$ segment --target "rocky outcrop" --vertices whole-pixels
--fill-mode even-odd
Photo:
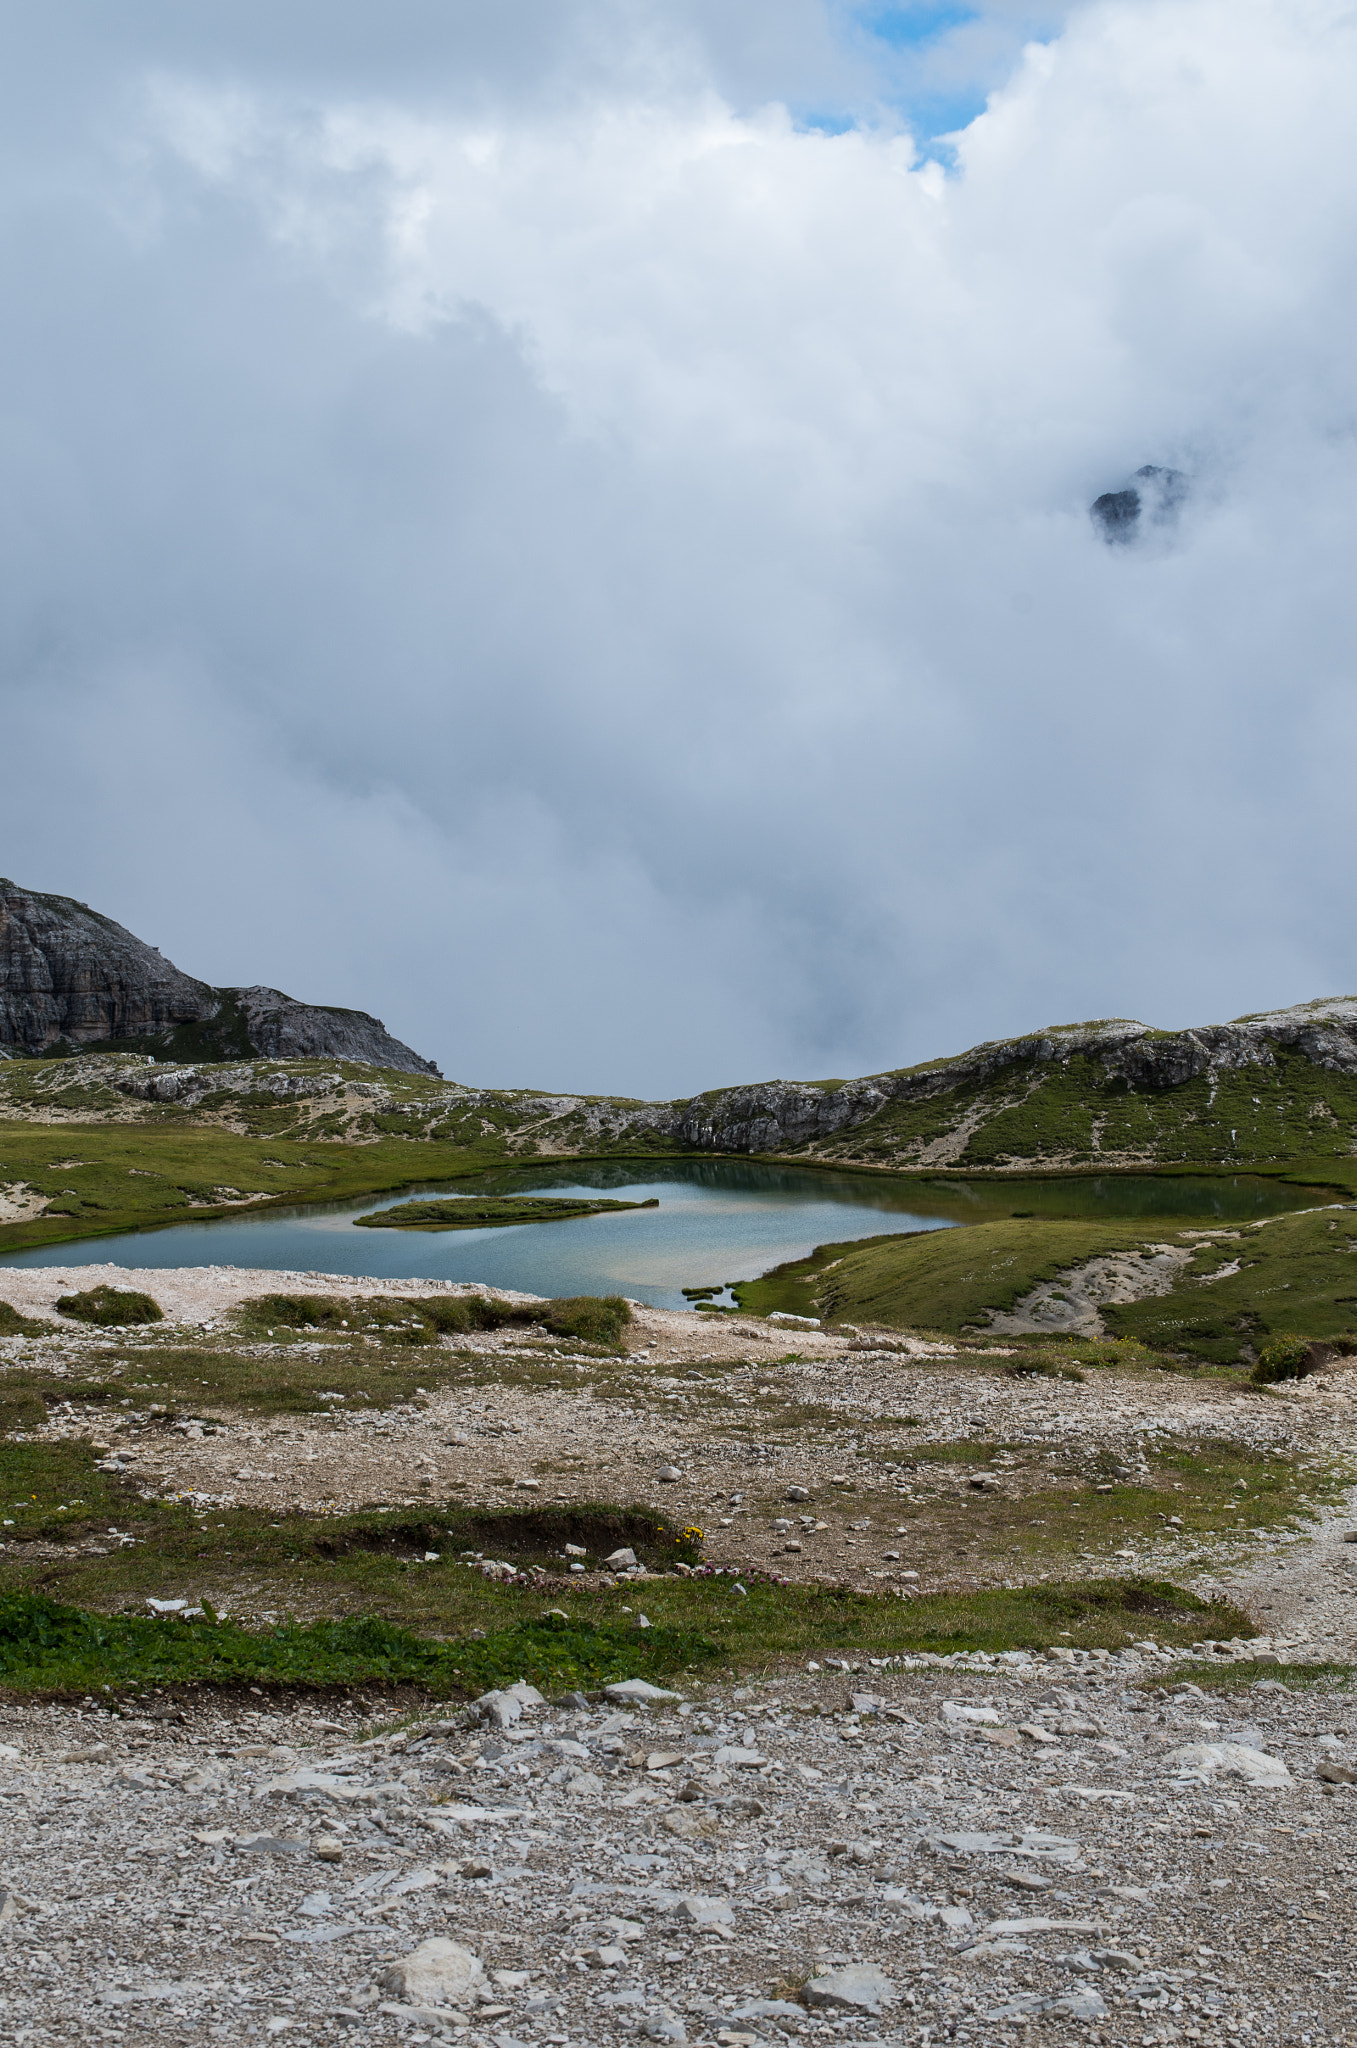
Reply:
[[[274,989],[257,986],[227,991],[242,1012],[250,1048],[258,1054],[285,1059],[332,1057],[408,1072],[438,1075],[439,1069],[386,1032],[380,1020],[360,1011],[304,1004]]]
[[[711,1092],[684,1103],[646,1106],[633,1114],[633,1125],[672,1137],[692,1148],[736,1152],[767,1152],[814,1141],[865,1122],[890,1102],[921,1102],[1024,1069],[1034,1072],[1081,1056],[1100,1065],[1109,1080],[1121,1079],[1136,1090],[1158,1092],[1214,1072],[1254,1065],[1274,1066],[1280,1049],[1294,1050],[1323,1070],[1357,1075],[1357,998],[1344,997],[1181,1032],[1158,1031],[1132,1020],[1116,1019],[1050,1029],[1024,1037],[986,1043],[956,1057],[829,1086],[778,1081]]]
[[[25,1053],[37,1053],[58,1042],[78,1046],[109,1040],[151,1037],[186,1023],[206,1022],[220,1007],[213,989],[186,975],[120,925],[72,899],[29,892],[0,879],[0,1042]]]
[[[1138,469],[1128,484],[1117,490],[1101,494],[1090,507],[1090,513],[1105,540],[1114,544],[1125,544],[1135,540],[1142,529],[1142,519],[1147,516],[1150,524],[1161,527],[1169,526],[1176,520],[1188,492],[1189,482],[1185,473],[1172,468],[1147,464]]]
[[[218,989],[187,975],[121,925],[73,899],[28,891],[0,878],[0,1055],[13,1057],[114,1042],[209,1060],[261,1054],[276,1057],[333,1057],[414,1073],[437,1075],[438,1068],[389,1035],[379,1020],[359,1011],[307,1005],[268,988]]]

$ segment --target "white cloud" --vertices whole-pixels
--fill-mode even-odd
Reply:
[[[1292,0],[1125,0],[1076,11],[1058,37],[1027,50],[941,172],[880,112],[839,136],[801,128],[773,95],[805,96],[816,75],[868,105],[863,55],[819,8],[752,9],[723,44],[707,7],[574,6],[532,74],[472,9],[440,18],[445,69],[313,62],[246,12],[228,64],[142,24],[133,61],[89,60],[95,140],[54,173],[37,141],[0,233],[15,370],[3,409],[8,579],[0,624],[11,723],[29,767],[0,832],[5,871],[104,903],[198,973],[363,1004],[463,1078],[665,1091],[772,1072],[843,1072],[920,1057],[1029,1023],[1118,1010],[1183,1023],[1352,985],[1344,792],[1352,757],[1353,173],[1344,138],[1357,70],[1357,31],[1338,8]],[[1124,550],[1097,541],[1086,505],[1147,459],[1188,469],[1193,492],[1178,528]]]

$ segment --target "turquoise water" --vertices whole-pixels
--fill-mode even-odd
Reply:
[[[141,1267],[208,1265],[477,1282],[546,1296],[618,1292],[660,1307],[685,1307],[682,1289],[749,1279],[824,1244],[895,1232],[939,1229],[1018,1213],[1070,1217],[1175,1215],[1238,1220],[1316,1204],[1324,1194],[1247,1176],[1110,1176],[977,1182],[946,1178],[892,1182],[876,1176],[725,1160],[525,1168],[408,1191],[399,1198],[303,1207],[173,1226],[9,1255],[0,1264],[27,1266],[105,1264]],[[627,1199],[658,1198],[659,1208],[538,1225],[441,1233],[355,1229],[353,1218],[430,1194],[624,1193]]]

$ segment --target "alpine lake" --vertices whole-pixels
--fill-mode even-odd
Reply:
[[[579,1161],[520,1168],[407,1190],[395,1198],[289,1207],[63,1244],[7,1255],[0,1264],[14,1266],[120,1265],[143,1268],[217,1265],[309,1273],[471,1282],[543,1296],[621,1294],[660,1308],[690,1307],[684,1288],[717,1290],[709,1299],[729,1304],[728,1288],[827,1244],[898,1233],[940,1230],[1004,1218],[1247,1221],[1313,1206],[1324,1197],[1311,1187],[1249,1174],[1076,1174],[1035,1177],[891,1176],[718,1158],[594,1165]],[[417,1229],[356,1227],[358,1219],[406,1205],[529,1196],[655,1204],[555,1220],[486,1228]]]

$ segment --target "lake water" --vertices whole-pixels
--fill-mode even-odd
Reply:
[[[300,1206],[259,1215],[195,1222],[8,1255],[0,1264],[27,1266],[110,1264],[137,1267],[209,1265],[476,1282],[547,1296],[618,1292],[660,1307],[685,1308],[683,1288],[751,1279],[822,1244],[897,1232],[939,1229],[1016,1214],[1071,1218],[1189,1216],[1208,1220],[1243,1220],[1319,1203],[1324,1191],[1293,1188],[1252,1176],[1094,1176],[977,1182],[941,1176],[911,1181],[715,1158],[658,1167],[650,1163],[521,1168],[357,1203]],[[356,1229],[353,1218],[431,1194],[607,1194],[640,1201],[656,1197],[660,1207],[547,1224],[452,1232]]]

